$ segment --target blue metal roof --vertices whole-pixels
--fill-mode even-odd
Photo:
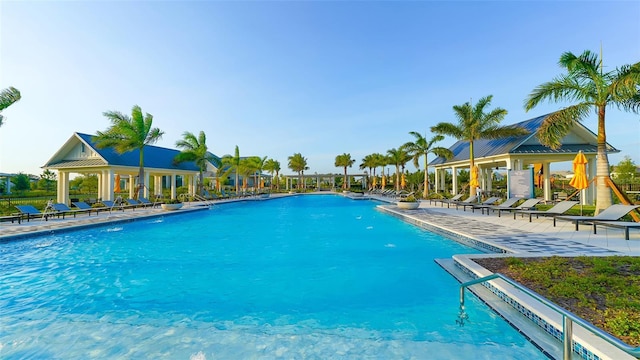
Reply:
[[[174,164],[173,160],[180,151],[173,149],[166,148],[149,145],[144,146],[144,166],[152,168],[171,169],[190,171],[200,171],[195,162],[183,162],[178,164]],[[137,149],[121,154],[117,153],[114,149],[110,147],[101,149],[97,148],[92,135],[76,133],[81,139],[91,146],[91,148],[107,161],[109,165],[139,167],[139,150]]]
[[[561,148],[555,150],[541,144],[536,139],[537,145],[521,145],[526,141],[533,138],[546,117],[551,114],[546,114],[541,116],[511,125],[510,126],[517,127],[521,127],[527,130],[529,134],[522,136],[517,136],[498,139],[482,139],[474,141],[474,159],[507,154],[540,153],[546,153],[550,154],[559,153],[577,153],[580,149],[586,153],[597,152],[597,147],[591,144],[569,145],[562,145]],[[469,160],[469,142],[461,139],[449,148],[454,154],[453,158],[447,160],[443,157],[439,157],[433,160],[429,165],[438,165],[450,162],[455,162]],[[607,144],[609,152],[617,152],[618,150]]]

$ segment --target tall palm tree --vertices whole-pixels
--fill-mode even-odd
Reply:
[[[347,178],[347,167],[351,167],[355,162],[355,159],[352,159],[350,154],[344,153],[341,155],[336,156],[335,161],[335,166],[338,167],[343,167],[344,169],[344,178],[342,186],[342,188],[346,190],[347,188],[348,183]]]
[[[384,175],[384,168],[388,163],[387,158],[385,155],[378,153],[373,153],[372,156],[372,162],[374,165],[373,172],[374,170],[374,175],[375,177],[376,169],[378,166],[382,168],[382,175]]]
[[[252,186],[255,188],[257,184],[257,174],[261,165],[262,158],[255,156],[243,158],[240,160],[240,164],[238,168],[238,173],[243,176],[243,180],[253,176],[254,180],[253,181],[254,185]]]
[[[3,89],[0,93],[0,127],[3,123],[3,117],[1,114],[2,111],[7,108],[14,103],[21,99],[20,91],[13,87],[6,88],[8,89]]]
[[[239,150],[239,148],[236,144],[235,148],[234,155],[225,155],[221,158],[222,172],[221,177],[225,177],[232,173],[235,173],[235,188],[236,194],[239,194],[239,174],[238,174],[241,163],[241,160]]]
[[[583,121],[587,117],[591,110],[595,110],[598,118],[597,149],[597,165],[596,174],[597,180],[596,214],[612,205],[611,190],[605,181],[610,175],[609,163],[606,147],[605,114],[607,106],[614,105],[618,108],[638,114],[640,107],[640,62],[630,65],[626,65],[609,72],[603,72],[602,60],[595,54],[586,50],[579,57],[570,52],[566,52],[560,56],[559,66],[566,69],[567,73],[540,85],[534,89],[525,101],[525,109],[529,111],[545,100],[557,102],[566,101],[576,103],[549,115],[538,130],[537,135],[541,143],[555,149],[560,147],[562,139],[576,123]]]
[[[406,163],[411,159],[408,154],[405,150],[401,147],[397,149],[393,148],[388,150],[387,153],[387,164],[391,164],[396,166],[396,178],[395,185],[396,191],[400,191],[401,177],[400,179],[401,173],[400,168],[405,166]]]
[[[453,157],[453,153],[449,149],[442,147],[433,147],[434,144],[443,140],[444,136],[440,135],[436,135],[429,140],[428,140],[419,133],[413,131],[408,134],[414,135],[415,141],[413,142],[406,142],[403,146],[409,154],[409,155],[413,157],[413,163],[419,170],[419,161],[420,157],[424,156],[424,184],[423,197],[426,199],[428,195],[429,184],[428,167],[428,154],[431,153],[449,159]]]
[[[432,127],[431,131],[438,134],[451,136],[459,140],[465,140],[469,142],[470,169],[475,168],[474,153],[474,141],[481,139],[496,139],[514,136],[519,136],[526,135],[527,131],[523,128],[510,126],[498,126],[507,114],[507,110],[501,108],[497,108],[487,113],[484,112],[485,107],[489,106],[492,99],[492,94],[480,99],[474,107],[469,101],[461,105],[452,106],[458,120],[457,124],[442,122]],[[470,188],[470,195],[475,196],[477,192],[475,188]]]
[[[303,177],[304,171],[309,169],[307,165],[307,159],[303,157],[301,153],[294,153],[293,155],[288,157],[288,167],[293,171],[298,173],[299,178],[298,187],[301,188],[301,183],[303,186]]]
[[[372,177],[375,177],[375,171],[377,164],[376,165],[374,154],[370,154],[365,156],[362,160],[362,163],[358,167],[362,170],[368,169]],[[367,181],[369,180],[368,178]]]
[[[269,159],[265,162],[264,166],[264,170],[270,173],[272,177],[272,187],[275,180],[276,190],[280,189],[279,188],[279,181],[278,183],[279,171],[281,170],[281,166],[279,161],[273,159]],[[275,177],[273,177],[273,176],[275,172]]]
[[[189,161],[195,162],[199,169],[199,176],[198,193],[203,196],[204,174],[207,168],[207,163],[210,163],[216,167],[220,166],[219,160],[209,152],[206,143],[206,136],[204,131],[200,131],[198,138],[192,133],[187,131],[183,133],[183,139],[177,141],[175,146],[183,150],[175,156],[174,161],[178,163]]]
[[[107,111],[102,114],[109,119],[112,124],[106,131],[102,132],[98,131],[96,136],[92,137],[97,147],[100,148],[113,147],[116,152],[120,154],[134,150],[139,150],[139,164],[138,197],[142,197],[144,188],[144,146],[155,143],[162,138],[165,133],[158,128],[152,128],[153,116],[147,113],[143,114],[139,105],[134,105],[130,117],[117,111]]]

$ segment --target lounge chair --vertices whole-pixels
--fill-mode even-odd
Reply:
[[[523,199],[524,198],[516,197],[511,197],[513,198],[508,198],[503,202],[497,205],[488,206],[481,209],[483,214],[485,209],[487,210],[487,215],[489,215],[489,210],[510,208],[514,205],[519,201]]]
[[[4,216],[0,216],[0,222],[9,221],[11,221],[11,223],[14,223],[14,221],[17,221],[19,225],[20,224],[22,219],[22,215],[8,215]]]
[[[111,201],[104,200],[100,202],[105,206],[106,210],[107,209],[110,211],[114,210],[112,209],[120,210],[124,211],[124,206],[120,203],[119,203],[112,201]]]
[[[126,199],[125,198],[124,203],[120,198],[120,202],[124,207],[128,207],[133,209],[141,207],[145,207],[147,206],[143,203],[137,200],[130,198]]]
[[[477,203],[477,196],[471,196],[466,199],[467,200],[455,202],[450,205],[456,205],[456,210],[458,210],[458,207],[462,206],[463,207],[463,211],[466,211],[466,207],[471,207],[475,205],[479,205]],[[449,208],[449,203],[448,206]]]
[[[72,205],[76,207],[81,210],[87,211],[87,212],[91,213],[91,211],[95,211],[97,215],[101,210],[109,210],[105,207],[99,207],[95,208],[88,204],[88,203],[82,201],[78,201],[76,202],[72,202]]]
[[[77,213],[89,213],[89,216],[92,209],[87,210],[81,209],[73,209],[69,208],[66,204],[61,203],[57,203],[52,205],[53,209],[57,212],[56,215],[62,215],[62,216],[64,220],[65,215],[68,214],[73,214],[74,218],[75,218]]]
[[[629,240],[629,228],[640,228],[640,222],[614,221],[593,221],[593,233],[596,234],[597,232],[597,225],[601,226],[624,229],[625,240]]]
[[[47,212],[42,212],[33,206],[31,205],[18,205],[14,206],[20,211],[20,213],[21,218],[26,218],[28,222],[33,218],[43,218],[46,222],[51,215],[51,214]]]
[[[542,199],[533,198],[529,199],[528,199],[519,205],[514,207],[508,207],[504,208],[492,207],[491,210],[494,211],[498,211],[498,216],[500,217],[502,211],[506,211],[511,212],[521,210],[529,210],[534,208],[541,200]]]
[[[616,221],[618,220],[640,206],[640,205],[631,205],[615,204],[605,209],[597,215],[593,216],[553,216],[553,224],[555,228],[557,220],[572,221],[575,225],[575,230],[578,231],[579,227],[579,223],[587,222],[602,221]]]
[[[533,221],[532,220],[532,216],[535,215],[537,219],[539,216],[555,216],[562,215],[570,209],[575,205],[578,204],[578,201],[562,201],[545,211],[541,210],[518,210],[513,212],[515,220],[517,214],[521,214],[521,217],[524,217],[525,213],[529,215],[529,222]]]
[[[491,197],[487,199],[479,204],[476,204],[472,206],[472,212],[475,212],[475,209],[479,209],[490,206],[494,205],[500,198],[498,197]]]
[[[461,194],[458,194],[449,199],[431,199],[429,200],[431,205],[432,200],[436,205],[439,201],[441,204],[441,206],[442,208],[445,203],[447,203],[449,207],[449,204],[459,201],[461,201],[462,196],[464,196],[464,193],[459,193]]]
[[[152,202],[147,199],[143,197],[141,197],[137,200],[145,207],[152,207],[152,208],[156,206],[157,204]]]

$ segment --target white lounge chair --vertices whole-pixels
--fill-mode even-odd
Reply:
[[[575,205],[578,204],[578,201],[562,201],[547,210],[518,210],[513,212],[515,220],[517,214],[521,214],[521,217],[524,217],[525,213],[529,215],[529,222],[533,221],[532,220],[532,216],[535,215],[537,219],[539,216],[555,216],[562,215],[570,209]]]

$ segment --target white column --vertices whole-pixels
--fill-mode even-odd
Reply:
[[[457,179],[458,175],[457,170],[455,167],[452,167],[452,193],[453,195],[457,195],[458,193],[458,184]]]
[[[100,171],[96,173],[97,177],[97,195],[98,199],[103,199],[103,180],[102,171]]]
[[[161,195],[162,193],[162,176],[156,176],[158,175],[154,176],[154,194],[157,195]]]
[[[487,168],[487,186],[486,191],[492,192],[491,191],[493,190],[492,186],[494,169],[492,168]]]
[[[107,198],[106,200],[113,200],[114,198],[114,175],[115,177],[114,170],[110,169],[104,171],[103,181],[105,184],[105,194]]]
[[[176,174],[171,174],[171,199],[176,199],[177,197],[176,178]]]
[[[69,198],[69,173],[65,171],[58,171],[57,200],[56,198],[57,203],[68,204]]]
[[[544,197],[544,201],[548,201],[552,200],[551,183],[550,178],[551,180],[550,173],[550,163],[546,162],[542,163],[543,169],[543,179]]]
[[[145,171],[144,173],[145,181],[144,180],[145,187],[143,193],[143,197],[147,198],[147,199],[149,198],[150,188],[150,177],[149,173]]]
[[[135,179],[135,175],[129,175],[129,198],[134,198],[135,196],[137,185]]]

